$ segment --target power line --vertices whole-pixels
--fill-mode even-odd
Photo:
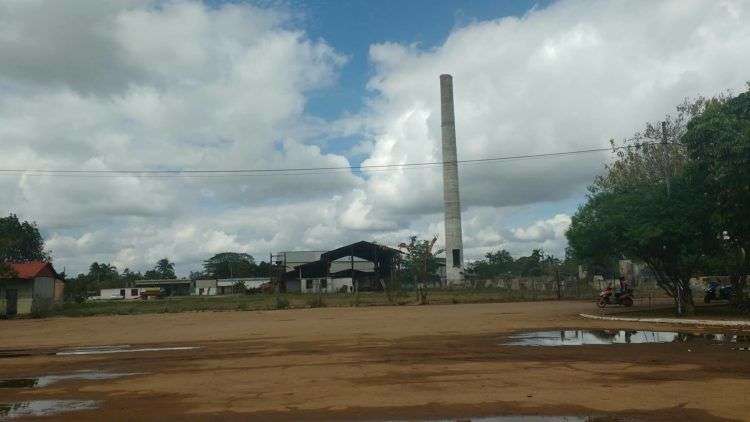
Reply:
[[[296,176],[334,174],[342,171],[361,172],[379,172],[397,170],[403,170],[439,166],[453,163],[442,161],[422,162],[392,164],[290,168],[240,169],[218,170],[81,170],[17,169],[0,169],[0,175],[56,176],[69,177],[83,177],[100,178],[128,176],[134,176],[150,178],[168,178],[173,177],[196,178],[223,177],[231,176],[248,177],[273,176]],[[639,144],[602,148],[593,148],[569,151],[492,157],[462,160],[457,160],[456,164],[461,165],[532,159],[544,159],[591,153],[611,151],[658,144],[650,142],[644,142]]]

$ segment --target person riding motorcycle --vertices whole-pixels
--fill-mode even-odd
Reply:
[[[629,285],[626,281],[624,277],[620,276],[622,277],[619,277],[619,287],[617,291],[615,292],[615,296],[619,298],[622,294],[630,293],[631,289]]]

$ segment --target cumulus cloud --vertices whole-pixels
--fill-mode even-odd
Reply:
[[[657,119],[689,95],[712,95],[729,88],[743,87],[750,56],[739,53],[750,48],[750,6],[743,2],[619,2],[559,1],[546,8],[533,10],[524,16],[473,23],[452,32],[444,44],[428,51],[413,45],[386,43],[371,46],[370,57],[377,73],[367,85],[377,96],[368,112],[369,126],[376,129],[371,156],[364,164],[386,164],[440,160],[439,73],[454,74],[456,118],[459,159],[507,156],[606,147],[610,138],[629,136],[646,121]],[[463,206],[508,207],[563,199],[579,191],[601,167],[606,154],[587,155],[541,160],[524,160],[463,166],[460,170]],[[440,168],[429,171],[374,174],[368,184],[367,197],[385,213],[421,213],[441,210]]]
[[[737,1],[702,1],[629,2],[560,1],[518,17],[479,21],[454,29],[443,44],[428,49],[412,44],[378,43],[368,49],[373,73],[363,111],[330,121],[305,114],[306,100],[311,92],[336,87],[338,73],[347,63],[334,44],[311,38],[281,10],[231,3],[212,7],[196,1],[3,1],[0,13],[0,169],[205,169],[339,167],[364,158],[363,165],[441,161],[438,74],[454,74],[459,159],[564,151],[607,146],[607,139],[629,136],[646,121],[657,119],[688,96],[743,88],[750,61],[750,3]],[[439,167],[357,173],[334,171],[295,176],[174,178],[132,176],[107,177],[40,177],[32,173],[0,177],[3,210],[40,222],[57,262],[73,272],[85,269],[94,259],[143,270],[165,255],[176,261],[181,275],[197,267],[204,258],[224,250],[239,250],[263,257],[270,251],[289,249],[322,249],[365,238],[395,245],[410,235],[442,236],[442,181]],[[559,204],[581,193],[607,157],[606,153],[540,160],[518,160],[460,166],[466,257],[475,259],[491,249],[505,248],[518,255],[538,247],[561,254],[571,209]],[[352,143],[332,150],[321,140],[330,137],[347,137]],[[520,218],[531,206],[550,211],[544,216]]]

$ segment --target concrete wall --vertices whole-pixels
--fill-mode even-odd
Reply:
[[[207,295],[211,296],[217,294],[217,280],[209,279],[205,280],[195,280],[195,286],[193,294],[196,295]]]
[[[346,285],[346,292],[352,292],[352,287],[353,283],[351,278],[306,278],[302,280],[300,292],[305,293],[315,293],[319,292],[328,293],[335,293],[340,291]]]
[[[352,268],[352,263],[349,257],[346,257],[341,259],[331,262],[330,267],[330,272],[333,273],[348,270]],[[363,271],[368,272],[374,272],[374,263],[369,261],[358,259],[360,258],[355,258],[353,262],[353,266],[355,270]]]
[[[63,302],[64,298],[64,291],[65,283],[61,280],[55,280],[53,301],[58,304]]]
[[[50,277],[36,277],[33,282],[33,301],[32,308],[35,310],[45,310],[50,308],[54,305],[55,287],[55,279]]]
[[[101,300],[123,299],[128,300],[139,299],[141,294],[144,290],[143,288],[127,287],[121,287],[117,288],[101,289],[100,291],[100,295],[90,299]],[[124,289],[124,296],[121,294]]]
[[[18,294],[17,307],[17,315],[23,315],[32,313],[33,295],[33,283],[27,280],[11,281],[5,281],[0,282],[0,315],[6,315],[6,292],[10,289],[17,290]]]
[[[289,280],[285,282],[286,292],[293,293],[297,293],[301,291],[301,284],[299,280]]]

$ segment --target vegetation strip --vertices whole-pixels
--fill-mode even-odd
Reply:
[[[642,322],[653,323],[666,323],[671,324],[694,325],[727,326],[745,326],[750,327],[750,321],[736,321],[716,320],[694,319],[662,318],[643,318],[619,317],[599,316],[582,313],[578,315],[584,318],[593,319],[613,321]]]

